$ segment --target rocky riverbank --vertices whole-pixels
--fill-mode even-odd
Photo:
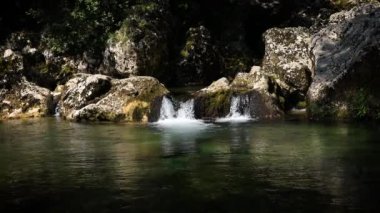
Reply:
[[[169,1],[154,1],[149,4],[143,3],[133,6],[133,12],[108,39],[105,43],[100,58],[84,50],[82,54],[59,54],[41,39],[43,34],[23,32],[12,33],[0,48],[0,119],[10,119],[49,116],[57,113],[65,119],[76,121],[118,121],[141,122],[156,121],[159,116],[162,97],[171,93],[164,85],[171,86],[200,84],[209,85],[193,94],[195,117],[199,119],[222,117],[228,114],[233,96],[243,95],[247,97],[251,116],[260,119],[281,119],[293,109],[306,109],[310,120],[380,120],[380,75],[378,75],[380,54],[380,4],[376,1],[365,2],[353,1],[343,2],[334,1],[327,3],[311,3],[312,9],[296,4],[298,9],[285,21],[268,26],[260,33],[263,45],[261,58],[257,57],[260,53],[260,45],[252,47],[249,43],[247,28],[236,26],[221,32],[211,28],[208,24],[193,25],[186,23],[182,26],[189,26],[187,30],[172,22],[174,20],[190,21],[174,12],[172,6],[179,6]],[[286,3],[274,1],[273,5],[259,2],[254,6],[270,12],[271,20],[275,20]],[[226,26],[239,23],[245,18],[235,15],[237,19],[229,22]],[[243,2],[234,6],[240,10],[247,4]]]

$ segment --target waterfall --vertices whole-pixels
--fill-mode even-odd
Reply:
[[[194,116],[194,101],[195,100],[191,99],[185,102],[180,103],[180,106],[177,113],[177,118],[182,119],[195,119]]]
[[[60,110],[59,112],[60,108],[59,104],[58,103],[54,109],[54,116],[56,117],[60,117]]]
[[[194,115],[194,100],[192,99],[188,100],[184,102],[180,102],[177,110],[173,103],[169,98],[165,97],[163,97],[161,106],[160,113],[159,121],[170,120],[195,120]]]
[[[196,120],[194,114],[194,100],[190,99],[186,101],[181,102],[177,102],[173,101],[167,97],[163,97],[160,112],[160,116],[158,121],[153,125],[155,125],[161,128],[165,128],[165,130],[181,134],[181,136],[184,132],[184,129],[186,129],[186,132],[191,132],[192,134],[206,129],[209,125],[200,120]]]
[[[172,101],[168,98],[164,96],[162,100],[162,102],[160,110],[160,116],[159,120],[173,119],[174,118],[176,113]]]
[[[239,96],[234,96],[231,98],[231,102],[229,114],[224,118],[220,118],[215,121],[219,122],[244,122],[252,120],[252,118],[250,114],[250,103],[249,96],[247,95],[237,95]]]
[[[236,118],[241,117],[245,117],[249,118],[250,116],[249,98],[248,95],[244,95],[242,96],[236,96],[232,97],[230,109],[230,111],[227,117]]]

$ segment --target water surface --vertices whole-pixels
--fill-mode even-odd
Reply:
[[[379,127],[366,125],[330,124],[317,124],[293,122],[262,123],[258,122],[236,123],[214,123],[192,122],[185,124],[178,123],[134,124],[118,124],[108,123],[88,124],[72,123],[52,118],[23,121],[9,121],[0,123],[0,212],[28,212],[32,210],[42,212],[303,212],[375,212],[380,200],[378,194],[380,190],[380,150]]]

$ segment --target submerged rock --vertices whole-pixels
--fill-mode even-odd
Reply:
[[[51,114],[53,107],[53,97],[48,89],[43,88],[38,86],[33,83],[29,82],[24,78],[17,83],[16,83],[9,88],[0,88],[0,119],[16,119],[21,118],[42,117]]]
[[[380,47],[378,42],[380,39],[380,3],[375,4],[367,4],[356,7],[348,11],[343,11],[335,14],[330,17],[329,25],[313,36],[311,51],[314,57],[314,66],[313,81],[308,91],[309,113],[310,117],[314,119],[380,119],[380,89],[379,85],[380,79],[380,67],[379,63],[380,57]]]
[[[69,120],[74,120],[78,121],[82,120],[99,121],[140,121],[145,122],[150,121],[157,117],[156,106],[155,106],[168,91],[158,80],[152,77],[142,76],[123,79],[115,79],[102,75],[80,74],[67,82],[63,93],[60,102],[58,103],[60,115]]]

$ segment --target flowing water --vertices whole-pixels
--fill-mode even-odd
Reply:
[[[376,126],[339,124],[317,124],[297,122],[285,122],[267,123],[257,122],[235,123],[206,123],[199,121],[190,125],[179,122],[175,125],[163,125],[159,122],[150,124],[72,123],[52,118],[24,121],[9,121],[0,123],[0,212],[217,212],[375,212],[379,204],[380,178],[380,140],[378,134],[380,128]],[[168,120],[182,116],[182,112],[174,107],[167,115]],[[191,102],[182,104],[182,109],[190,109]]]
[[[233,96],[231,99],[230,113],[224,118],[220,118],[215,121],[220,122],[245,122],[250,121],[254,119],[250,114],[249,97],[248,95],[242,95],[238,96]]]

